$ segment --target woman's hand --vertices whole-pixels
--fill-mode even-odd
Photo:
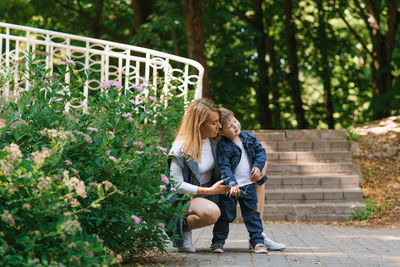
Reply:
[[[224,194],[228,191],[228,187],[225,185],[223,185],[221,184],[225,182],[222,180],[220,180],[212,185],[211,187],[200,187],[200,185],[197,189],[197,195],[203,195],[201,194],[208,195]]]
[[[226,185],[222,185],[224,182],[224,180],[221,180],[213,184],[210,188],[212,190],[213,194],[224,194],[228,191],[228,187]]]

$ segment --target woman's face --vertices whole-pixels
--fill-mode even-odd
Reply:
[[[220,125],[219,120],[220,119],[219,114],[217,111],[213,111],[208,117],[208,118],[202,125],[200,129],[201,135],[203,139],[210,137],[211,138],[215,138],[218,134],[219,131],[221,127],[221,123]]]

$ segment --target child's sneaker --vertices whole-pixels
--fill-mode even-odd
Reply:
[[[259,254],[268,254],[268,250],[264,243],[258,243],[254,248],[254,253]]]
[[[285,245],[281,243],[275,242],[268,238],[265,233],[262,233],[262,236],[264,240],[264,244],[266,245],[269,250],[274,251],[281,250],[285,249],[286,246]]]
[[[223,245],[218,243],[215,243],[211,245],[211,251],[214,253],[223,253]]]

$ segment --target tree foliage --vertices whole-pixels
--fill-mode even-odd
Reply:
[[[246,129],[271,128],[275,129],[304,127],[304,122],[300,123],[302,111],[309,128],[344,128],[385,116],[400,114],[399,68],[400,56],[399,34],[400,8],[397,0],[386,1],[356,0],[347,1],[339,0],[286,0],[292,7],[291,25],[293,25],[296,44],[293,51],[293,44],[287,37],[283,2],[275,0],[260,1],[256,0],[211,0],[202,2],[203,23],[196,26],[192,31],[204,31],[205,38],[204,53],[209,73],[211,96],[217,103],[233,110]],[[31,26],[148,47],[188,58],[192,41],[185,29],[183,1],[163,0],[142,1],[124,0],[113,1],[109,0],[3,0],[0,4],[0,21]],[[295,83],[299,88],[301,103],[292,89]],[[294,54],[298,62],[289,63]],[[292,73],[296,66],[298,73]]]

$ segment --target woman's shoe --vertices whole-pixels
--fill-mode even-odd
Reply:
[[[262,233],[262,236],[264,240],[264,244],[267,246],[268,250],[274,251],[281,250],[285,249],[287,247],[284,244],[276,242],[273,241],[266,236],[265,233]]]
[[[189,232],[183,232],[183,245],[182,247],[178,247],[178,252],[185,253],[195,253],[196,251],[192,244],[192,233],[191,231]]]

